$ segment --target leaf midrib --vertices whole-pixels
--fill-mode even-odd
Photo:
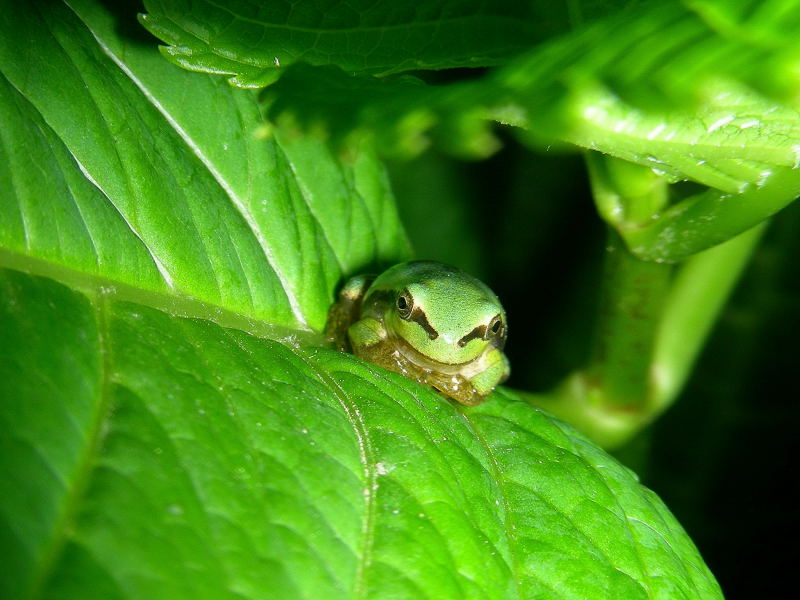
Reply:
[[[511,560],[510,570],[517,598],[522,598],[522,587],[519,579],[520,565],[515,548],[514,539],[512,535],[512,525],[510,521],[511,511],[507,496],[503,488],[504,482],[499,465],[487,441],[467,412],[459,406],[458,410],[483,449],[492,469],[493,479],[497,486],[500,501],[503,507],[503,524]],[[539,579],[542,584],[549,587],[546,583]]]
[[[295,292],[286,275],[278,266],[267,239],[254,221],[253,216],[227,180],[186,130],[177,122],[149,88],[101,38],[88,22],[81,20],[91,33],[104,53],[129,77],[131,81],[181,138],[192,152],[209,171],[243,219],[250,233],[254,236],[267,262],[277,278],[294,317],[302,328],[309,329],[307,320],[301,309]],[[247,271],[243,270],[245,277],[249,276]],[[81,15],[76,12],[76,16],[80,19]],[[248,290],[252,289],[248,282]]]
[[[395,30],[412,29],[418,27],[432,27],[472,20],[491,19],[500,22],[519,23],[524,24],[526,20],[507,16],[488,14],[465,15],[434,20],[408,22],[389,25],[344,28],[338,29],[329,29],[293,26],[286,24],[278,24],[240,15],[232,11],[228,7],[220,5],[211,0],[206,0],[209,4],[230,15],[235,20],[253,24],[268,28],[319,35],[330,34],[330,35],[367,32],[382,32]],[[161,16],[172,22],[179,28],[207,44],[212,45],[211,40],[204,40],[195,34],[187,31],[171,17],[162,14]]]
[[[353,590],[354,598],[359,600],[367,598],[366,573],[367,567],[371,564],[375,533],[376,509],[376,494],[378,475],[377,464],[367,428],[357,408],[349,402],[347,394],[336,380],[306,357],[295,353],[333,394],[343,411],[346,418],[350,424],[356,437],[359,449],[359,460],[363,468],[364,478],[363,496],[365,500],[365,516],[362,525],[362,551],[357,555],[358,561]]]
[[[116,301],[127,302],[155,309],[175,317],[199,319],[212,322],[222,327],[236,329],[260,338],[273,340],[288,346],[330,346],[327,338],[320,332],[292,328],[257,319],[248,315],[232,311],[225,307],[186,296],[136,287],[126,282],[81,271],[45,260],[24,255],[0,247],[0,268],[7,268],[33,275],[49,278],[85,295],[90,298],[107,297]]]
[[[99,388],[97,401],[94,405],[94,413],[84,451],[77,464],[71,486],[62,505],[62,509],[53,529],[53,534],[40,562],[26,598],[30,600],[35,600],[44,596],[48,584],[71,537],[70,532],[74,530],[76,518],[91,481],[91,476],[97,465],[97,460],[103,444],[103,430],[110,413],[110,375],[111,371],[108,320],[108,299],[101,295],[89,301],[94,309],[100,358],[99,363]]]

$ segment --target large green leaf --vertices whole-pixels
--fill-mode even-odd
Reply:
[[[662,504],[623,467],[576,432],[508,394],[499,394],[477,409],[465,409],[408,380],[327,349],[289,347],[200,320],[181,318],[102,294],[85,295],[48,280],[4,270],[0,286],[0,439],[3,447],[0,543],[3,555],[12,560],[0,582],[2,597],[105,598],[576,598],[719,598],[719,590],[689,540]]]
[[[359,0],[348,2],[306,2],[299,6],[283,3],[267,3],[248,0],[233,2],[188,2],[184,0],[152,0],[145,3],[148,12],[141,18],[144,24],[169,45],[164,48],[164,54],[177,64],[194,70],[230,75],[233,84],[245,87],[260,87],[280,76],[280,70],[298,61],[316,65],[337,64],[347,71],[387,74],[412,70],[493,65],[520,51],[548,33],[565,27],[569,14],[567,6],[509,0],[486,3],[469,0],[399,4],[391,0]]]
[[[258,135],[262,121],[256,98],[210,78],[193,76],[167,64],[152,48],[117,35],[113,18],[93,4],[82,3],[81,21],[64,5],[46,4],[36,9],[11,4],[0,13],[0,64],[4,77],[0,85],[0,105],[4,115],[2,177],[9,194],[3,204],[6,214],[0,223],[0,240],[6,249],[148,290],[196,298],[219,307],[279,325],[320,330],[335,287],[343,275],[359,271],[376,262],[390,263],[407,256],[407,246],[392,202],[385,173],[367,147],[354,148],[350,156],[336,156],[319,141],[276,134],[265,140]]]
[[[255,96],[206,75],[189,74],[163,61],[152,44],[130,35],[131,15],[114,15],[93,2],[6,4],[0,12],[0,153],[0,445],[0,554],[7,558],[0,585],[3,598],[571,598],[720,598],[719,588],[690,541],[659,500],[618,463],[571,429],[502,390],[478,409],[465,409],[408,380],[315,344],[336,286],[346,274],[409,255],[381,165],[365,143],[338,155],[316,138],[265,128]]]
[[[794,39],[800,11],[798,0],[774,0],[764,3],[705,0],[692,2],[644,2],[632,7],[610,3],[577,2],[572,7],[574,32],[566,34],[555,23],[522,54],[505,53],[506,65],[475,83],[433,86],[398,78],[377,84],[369,67],[350,63],[338,52],[328,52],[317,58],[297,57],[307,64],[340,68],[296,73],[294,68],[279,69],[287,81],[273,89],[279,112],[293,112],[301,119],[329,121],[332,128],[342,128],[342,108],[353,115],[348,127],[369,126],[380,130],[404,123],[420,132],[437,122],[449,123],[456,119],[481,120],[491,113],[544,135],[607,151],[731,192],[763,175],[764,165],[791,166],[798,164],[797,110],[786,110],[748,89],[796,104],[800,81],[796,75],[800,59]],[[219,12],[203,11],[180,0],[164,0],[148,4],[147,26],[169,44],[167,52],[180,53],[174,46],[189,43],[187,30],[209,32],[224,26],[226,34],[213,42],[221,73],[224,61],[236,56],[236,76],[244,79],[249,65],[264,63],[285,46],[281,35],[263,33],[256,45],[240,43],[252,21],[232,15],[248,10],[249,3],[222,3]],[[333,10],[318,28],[332,34],[349,22]],[[388,20],[399,17],[389,4],[370,4],[372,18]],[[457,46],[442,43],[442,68],[456,62]],[[291,15],[274,13],[275,27],[292,30]],[[375,33],[367,25],[346,30],[349,37],[369,36]],[[475,144],[476,126],[462,128],[463,144]],[[735,158],[757,162],[738,176]],[[395,52],[414,54],[415,45],[394,46]],[[605,15],[579,25],[578,14]],[[448,11],[447,2],[432,3],[428,10]],[[323,3],[309,3],[309,12],[324,11]],[[428,112],[427,118],[413,118],[419,111]]]
[[[624,216],[612,219],[636,254],[650,260],[678,260],[742,233],[781,209],[800,194],[800,113],[798,107],[800,55],[795,42],[800,5],[797,0],[748,1],[706,0],[690,2],[643,2],[634,6],[606,4],[599,11],[593,3],[574,3],[575,14],[588,7],[605,18],[591,18],[568,34],[551,27],[548,37],[520,53],[505,53],[506,63],[478,80],[433,86],[411,77],[377,79],[369,66],[353,64],[337,52],[296,60],[308,62],[280,69],[281,77],[266,93],[272,118],[326,131],[345,140],[354,132],[370,131],[385,152],[418,153],[434,138],[453,153],[484,157],[498,147],[488,127],[490,118],[522,127],[534,144],[565,142],[643,164],[674,181],[690,180],[712,188],[710,192],[649,221],[624,222]],[[187,10],[182,3],[164,0],[151,8],[155,14],[148,28],[172,45],[167,49],[192,69],[202,67],[187,56],[185,36],[174,32],[219,26],[217,15]],[[212,43],[216,59],[201,51],[204,69],[214,71],[214,63],[235,55],[236,65],[217,66],[216,72],[234,73],[233,83],[251,82],[248,64],[263,64],[265,54],[281,52],[282,36],[264,33],[257,47],[247,47],[221,35]],[[332,13],[325,26],[330,33],[346,22]],[[393,16],[388,5],[378,4],[371,15]],[[439,56],[439,65],[450,66],[458,54]],[[231,32],[241,31],[242,20],[227,20]],[[355,38],[372,34],[357,27],[347,33]],[[170,28],[161,27],[168,13]]]

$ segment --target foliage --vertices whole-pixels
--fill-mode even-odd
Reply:
[[[544,406],[606,445],[618,444],[642,429],[675,399],[713,322],[759,238],[758,225],[800,193],[798,5],[790,0],[664,2],[485,3],[457,0],[428,3],[362,2],[147,2],[139,21],[165,43],[161,54],[136,21],[136,9],[85,0],[18,5],[7,1],[0,12],[0,268],[0,474],[0,547],[11,562],[0,582],[2,597],[203,598],[720,598],[719,588],[690,540],[658,498],[586,436],[533,405]],[[486,156],[498,148],[491,122],[515,126],[524,142],[599,150],[588,161],[597,210],[612,229],[599,323],[588,361],[550,393],[498,391],[482,406],[467,410],[399,376],[327,349],[321,333],[328,307],[343,277],[412,257],[380,156],[410,157],[432,144],[457,156]],[[477,77],[448,79],[438,71],[458,67],[484,67]]]

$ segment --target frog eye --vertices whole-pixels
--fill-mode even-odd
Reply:
[[[401,319],[408,320],[411,316],[414,307],[413,303],[413,299],[407,289],[402,292],[397,298],[396,303],[398,314]]]
[[[501,338],[504,334],[505,327],[501,316],[498,314],[491,320],[486,330],[485,339],[489,340],[494,337],[497,338]]]
[[[490,321],[488,325],[482,324],[477,326],[471,331],[461,338],[458,342],[459,347],[465,347],[472,339],[482,339],[488,341],[495,340],[495,346],[499,347],[503,344],[504,328],[502,317],[498,314]]]

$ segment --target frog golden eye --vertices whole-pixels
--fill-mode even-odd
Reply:
[[[397,312],[401,319],[408,320],[411,316],[413,309],[413,300],[410,294],[407,290],[404,290],[398,297],[396,301]]]
[[[486,339],[490,339],[492,337],[498,337],[503,334],[504,326],[501,315],[496,315],[489,324],[487,328],[487,334]]]

